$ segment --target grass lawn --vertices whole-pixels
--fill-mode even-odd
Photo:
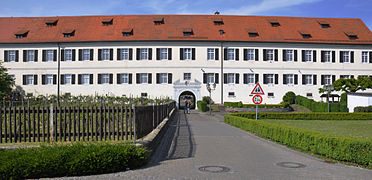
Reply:
[[[265,120],[263,121],[274,123],[286,125],[320,132],[339,136],[348,137],[352,137],[368,139],[372,139],[372,120],[347,120],[343,121],[339,120],[335,121],[329,120],[330,121],[324,120]]]

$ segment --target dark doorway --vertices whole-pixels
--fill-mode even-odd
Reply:
[[[185,105],[186,100],[187,101],[191,101],[192,105],[191,104],[191,109],[195,109],[196,101],[195,95],[191,92],[189,91],[185,91],[181,93],[179,97],[179,109],[184,109]]]

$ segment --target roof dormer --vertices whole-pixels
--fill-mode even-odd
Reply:
[[[213,19],[214,25],[224,25],[224,22],[222,18],[220,17],[214,17]]]
[[[59,19],[49,19],[45,21],[46,26],[49,27],[57,26],[58,20]]]
[[[75,30],[73,29],[67,29],[62,32],[64,33],[62,33],[65,38],[73,37],[75,34]]]
[[[126,28],[122,30],[122,36],[128,37],[126,36],[133,36],[133,28]]]
[[[330,28],[330,23],[327,21],[323,20],[319,20],[318,22],[321,26],[321,28]]]
[[[164,17],[154,17],[153,21],[155,25],[160,25],[166,23],[164,21]]]
[[[349,31],[350,32],[345,32],[345,35],[349,37],[348,38],[351,40],[355,40],[358,39],[358,35],[356,33]]]
[[[184,28],[183,31],[183,35],[185,36],[189,36],[194,35],[193,29],[191,28]]]
[[[270,19],[268,20],[272,27],[279,27],[280,25],[279,21],[276,19]]]
[[[113,18],[105,18],[103,19],[102,20],[102,25],[104,26],[108,26],[113,24]]]
[[[312,37],[311,33],[308,32],[304,30],[300,30],[299,32],[305,40],[306,39],[312,38]]]
[[[252,28],[247,28],[246,30],[248,33],[249,37],[258,37],[259,35],[258,31],[256,29]]]
[[[21,30],[15,33],[15,37],[18,39],[21,39],[27,37],[27,36],[29,32],[29,30]]]

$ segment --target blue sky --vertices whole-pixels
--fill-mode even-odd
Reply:
[[[0,17],[50,16],[65,16],[88,15],[121,15],[144,14],[212,14],[217,10],[226,15],[256,15],[279,16],[316,17],[361,18],[368,27],[372,30],[372,0],[197,0],[105,0],[1,0],[0,13]]]

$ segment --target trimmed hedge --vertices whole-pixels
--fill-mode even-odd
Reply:
[[[206,102],[204,101],[197,101],[197,106],[200,111],[205,112],[209,110],[209,109]]]
[[[314,112],[328,112],[328,104],[324,102],[317,102],[312,99],[309,99],[305,97],[298,95],[296,97],[297,104],[301,105],[309,109]],[[344,102],[332,103],[330,101],[330,112],[348,112],[347,104],[345,100]]]
[[[229,115],[225,115],[225,123],[226,123],[244,130],[249,131],[256,135],[279,143],[302,151],[315,153],[324,157],[340,161],[344,161],[358,164],[365,167],[372,168],[372,140],[364,139],[340,137],[332,135],[329,135],[318,132],[288,126],[249,119],[228,114]]]
[[[224,102],[224,106],[230,107],[247,108],[256,108],[256,105],[254,104],[244,104],[240,101],[241,102]],[[285,108],[289,107],[289,103],[282,103],[280,104],[262,104],[258,105],[258,108]]]
[[[258,118],[261,119],[268,119],[287,120],[372,120],[372,112],[369,116],[365,113],[258,113]],[[233,116],[245,117],[246,118],[255,119],[256,114],[254,113],[234,113]]]
[[[354,108],[354,112],[372,112],[372,106],[364,107],[358,107],[360,106]]]
[[[140,167],[144,165],[148,162],[148,151],[142,147],[136,147],[133,145],[100,143],[96,144],[88,143],[89,144],[76,143],[78,144],[66,145],[43,146],[39,148],[33,148],[10,150],[4,150],[0,151],[0,179],[29,179],[49,177],[75,176],[99,174],[116,172],[125,170],[128,168],[132,169]]]

